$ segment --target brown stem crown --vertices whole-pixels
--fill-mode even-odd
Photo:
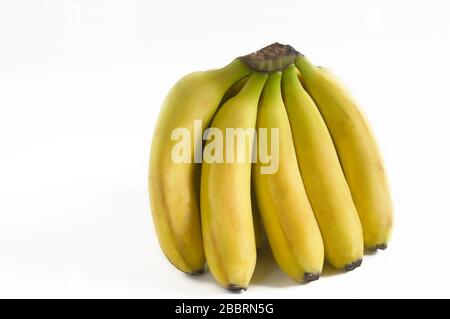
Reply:
[[[270,72],[281,71],[289,65],[293,63],[298,56],[302,56],[302,54],[289,45],[284,45],[277,42],[272,44],[261,49],[257,51],[241,57],[239,59],[246,64],[251,68],[256,71],[261,72]]]

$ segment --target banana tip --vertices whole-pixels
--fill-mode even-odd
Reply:
[[[318,280],[320,277],[320,273],[311,273],[305,272],[303,278],[303,282],[306,283],[307,283]]]
[[[381,244],[378,244],[368,249],[371,251],[384,250],[386,250],[387,246],[387,244],[383,244],[385,243]]]
[[[234,284],[230,284],[227,288],[228,288],[228,290],[234,293],[241,293],[247,290],[247,288],[239,286],[239,285]]]
[[[196,276],[200,275],[204,273],[204,269],[203,268],[201,269],[187,273],[189,274],[187,275]]]
[[[345,267],[344,265],[344,270],[347,271],[351,271],[360,266],[361,266],[362,262],[362,259],[359,259],[351,263],[346,265]]]

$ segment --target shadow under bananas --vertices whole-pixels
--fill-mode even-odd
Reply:
[[[332,266],[327,262],[325,260],[323,267],[321,277],[327,277],[339,275],[345,274],[345,271],[337,269]]]
[[[314,282],[305,284],[300,284],[290,278],[284,273],[281,270],[276,263],[273,256],[270,247],[266,241],[258,251],[256,268],[251,281],[251,285],[279,288],[292,287],[302,285],[314,284]],[[205,273],[196,276],[188,275],[186,276],[187,278],[205,285],[215,285],[215,281],[206,265]],[[325,261],[322,272],[321,277],[322,278],[341,275],[345,274],[346,272],[335,268]],[[376,252],[370,251],[365,251],[366,256],[376,254]]]
[[[311,283],[303,284],[296,282],[283,273],[276,263],[267,242],[258,251],[257,264],[251,283],[255,285],[267,286],[280,288],[292,286],[306,285]],[[345,274],[345,272],[337,269],[326,262],[325,261],[321,276],[323,278]]]
[[[277,264],[266,241],[259,250],[258,248],[257,262],[255,270],[250,284],[254,285],[267,286],[280,288],[299,285],[291,279],[281,271]]]

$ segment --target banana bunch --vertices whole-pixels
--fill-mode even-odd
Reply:
[[[162,250],[170,262],[181,271],[192,275],[203,273],[206,263],[214,278],[223,286],[232,291],[244,291],[248,286],[256,265],[257,249],[262,247],[264,233],[277,264],[289,276],[297,282],[309,282],[319,278],[325,260],[335,268],[349,271],[361,265],[364,250],[386,249],[392,231],[392,207],[385,171],[373,133],[358,106],[331,72],[315,65],[290,46],[275,43],[258,51],[236,59],[221,69],[192,73],[179,80],[166,97],[156,125],[152,144],[149,169],[149,191],[154,224]]]

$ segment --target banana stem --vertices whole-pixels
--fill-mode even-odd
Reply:
[[[292,46],[288,45],[284,45],[276,42],[257,51],[241,57],[239,59],[255,71],[260,72],[270,72],[281,71],[291,64],[299,57],[303,56],[300,52],[296,51]]]

